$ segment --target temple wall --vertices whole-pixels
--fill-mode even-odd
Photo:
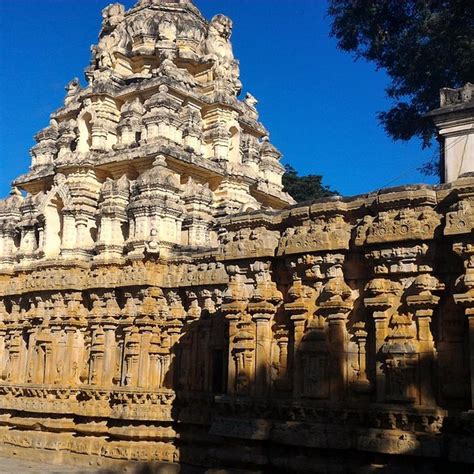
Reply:
[[[207,467],[276,468],[297,472],[313,469],[320,453],[353,453],[347,459],[376,456],[389,464],[392,457],[463,463],[474,463],[473,413],[474,389],[474,177],[467,175],[448,185],[403,187],[351,198],[336,197],[277,211],[256,211],[218,219],[214,227],[219,243],[213,250],[178,249],[165,256],[146,254],[144,258],[117,261],[52,259],[14,267],[0,275],[0,452],[53,459],[68,457],[78,462],[157,461]]]

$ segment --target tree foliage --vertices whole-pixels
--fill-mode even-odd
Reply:
[[[394,101],[391,110],[379,112],[378,118],[388,134],[396,140],[407,140],[418,136],[426,147],[431,143],[435,130],[430,120],[424,117],[428,111],[439,107],[439,89],[446,87],[459,87],[474,79],[474,0],[330,0],[328,13],[332,18],[332,36],[336,38],[341,49],[353,53],[358,57],[374,62],[377,67],[386,71],[392,80],[386,91],[388,97]]]
[[[298,202],[316,199],[331,196],[337,193],[326,186],[322,184],[322,176],[310,174],[303,176],[299,176],[298,172],[290,165],[286,164],[285,167],[285,173],[283,176],[284,191],[288,193]]]

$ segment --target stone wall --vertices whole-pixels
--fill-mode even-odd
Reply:
[[[219,248],[208,252],[183,252],[164,259],[154,256],[128,263],[40,264],[2,276],[0,346],[1,374],[0,399],[2,452],[30,448],[52,455],[109,459],[152,460],[210,466],[273,466],[301,472],[319,450],[340,450],[431,458],[464,463],[474,462],[472,374],[474,313],[474,177],[466,176],[449,185],[404,187],[347,199],[338,197],[276,211],[240,214],[218,220]],[[279,456],[268,456],[267,449],[276,449]],[[230,450],[240,440],[243,448]]]

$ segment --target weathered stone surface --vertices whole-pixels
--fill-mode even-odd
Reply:
[[[467,174],[443,186],[408,186],[350,198],[336,197],[294,207],[282,189],[280,157],[259,120],[252,94],[239,101],[239,69],[229,40],[233,22],[219,14],[208,23],[190,1],[142,0],[128,12],[118,3],[104,9],[102,29],[87,72],[88,86],[82,89],[77,79],[69,82],[64,107],[52,114],[51,124],[37,135],[30,172],[16,180],[10,197],[0,202],[0,453],[101,466],[130,461],[203,468],[270,469],[303,472],[329,465],[340,470],[377,463],[396,464],[408,458],[412,466],[456,462],[463,470],[474,458],[474,176]]]

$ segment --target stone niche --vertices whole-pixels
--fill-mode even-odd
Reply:
[[[36,135],[30,170],[14,182],[10,196],[0,202],[0,454],[104,466],[130,462],[255,471],[318,472],[332,467],[342,472],[367,469],[374,465],[456,469],[465,472],[474,458],[474,175],[466,173],[441,186],[408,186],[350,198],[334,197],[297,206],[282,189],[280,156],[258,118],[257,101],[249,92],[239,100],[242,85],[231,43],[232,21],[221,14],[207,22],[191,1],[143,0],[128,11],[118,3],[105,8],[98,44],[94,46],[84,88],[76,78],[68,84],[64,106],[52,114],[50,124]],[[469,87],[445,94],[439,117],[460,114],[472,123],[472,99]]]

